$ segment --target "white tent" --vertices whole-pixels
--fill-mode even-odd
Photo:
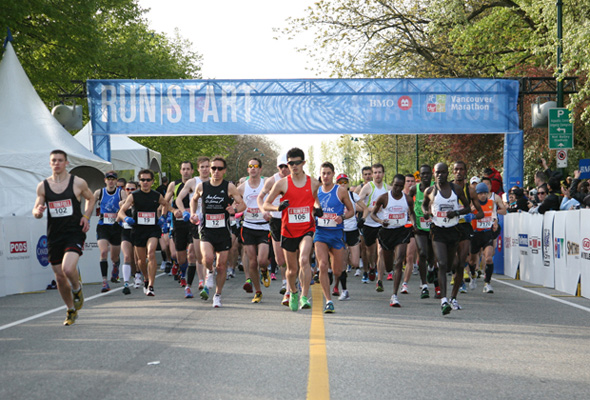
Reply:
[[[51,114],[36,92],[22,67],[10,42],[6,47],[0,66],[0,216],[17,216],[30,215],[36,198],[36,187],[39,182],[50,175],[49,154],[53,149],[61,149],[68,154],[70,172],[85,179],[93,190],[104,185],[104,173],[112,168],[112,164],[91,153],[68,133]]]
[[[113,169],[119,171],[130,170],[134,171],[133,178],[137,177],[138,172],[142,169],[148,168],[157,173],[161,171],[161,154],[138,143],[127,136],[117,135],[110,135],[111,155],[111,161],[113,165]],[[74,138],[88,149],[92,151],[92,128],[89,122],[85,127],[76,134]]]

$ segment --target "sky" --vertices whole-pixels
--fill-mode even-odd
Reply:
[[[296,48],[311,46],[313,39],[311,35],[299,37],[295,40],[273,39],[279,35],[272,28],[287,28],[287,17],[304,17],[306,8],[313,4],[313,0],[163,0],[138,0],[139,4],[144,9],[151,8],[146,17],[152,29],[173,36],[174,30],[178,28],[182,37],[191,41],[194,50],[203,56],[202,73],[203,79],[288,79],[319,78],[328,76],[316,76],[313,72],[306,70],[308,59],[305,53],[297,52]],[[305,152],[312,143],[318,155],[321,141],[335,140],[336,135],[268,135],[285,152],[292,147],[301,147]]]

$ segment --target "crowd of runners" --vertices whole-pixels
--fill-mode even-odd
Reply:
[[[223,157],[199,157],[195,166],[190,160],[180,164],[180,178],[153,190],[154,172],[146,169],[139,172],[137,181],[124,181],[114,170],[105,173],[105,187],[92,193],[84,180],[67,173],[67,154],[60,150],[51,151],[50,162],[53,174],[38,185],[33,215],[40,219],[47,213],[49,259],[56,277],[57,287],[67,307],[66,325],[74,324],[84,301],[77,268],[92,216],[98,217],[96,234],[99,250],[103,292],[108,292],[112,283],[122,284],[124,296],[141,287],[146,296],[156,296],[155,279],[158,268],[177,279],[185,298],[190,299],[196,295],[216,308],[222,307],[222,291],[227,279],[235,278],[237,269],[244,270],[244,291],[253,294],[251,303],[260,303],[273,280],[281,280],[282,304],[293,311],[311,308],[310,285],[320,284],[325,300],[324,313],[335,313],[334,299],[345,301],[351,298],[347,284],[348,277],[355,277],[365,284],[374,283],[376,292],[385,292],[384,280],[393,281],[393,291],[389,303],[391,307],[401,307],[400,294],[408,294],[412,274],[420,280],[420,299],[438,298],[443,316],[460,309],[458,293],[476,289],[478,280],[483,276],[483,293],[492,293],[493,254],[500,231],[497,215],[506,213],[504,202],[492,189],[492,179],[474,177],[467,181],[467,165],[461,161],[454,163],[451,171],[445,163],[420,166],[418,179],[412,174],[395,174],[390,186],[384,181],[385,167],[379,163],[362,168],[363,183],[353,187],[347,174],[337,174],[332,162],[321,163],[319,179],[305,174],[305,153],[297,147],[277,158],[277,171],[272,177],[262,177],[262,160],[253,156],[248,162],[247,176],[235,184],[223,178],[228,164]],[[162,264],[156,262],[156,251],[161,251]],[[111,265],[109,278],[109,252]]]

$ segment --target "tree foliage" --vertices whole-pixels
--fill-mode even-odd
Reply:
[[[560,76],[556,67],[557,21],[555,2],[536,0],[417,0],[412,2],[396,0],[323,0],[310,7],[305,17],[291,20],[290,27],[283,33],[292,36],[304,30],[315,30],[315,46],[304,50],[317,60],[318,70],[327,68],[333,76],[345,78],[358,77],[381,78],[422,77],[465,77],[578,76],[578,93],[568,98],[566,103],[576,116],[576,145],[580,154],[590,143],[589,125],[590,119],[590,84],[586,78],[590,65],[590,0],[574,0],[563,3],[563,72]],[[425,138],[421,142],[426,150],[439,156],[439,160],[457,159],[462,151],[467,163],[475,168],[501,165],[502,153],[501,137],[471,137],[450,135]],[[546,130],[532,129],[529,120],[522,119],[525,133],[525,161],[536,163],[539,154],[546,151]],[[391,148],[396,139],[390,138],[371,138],[379,150]],[[529,115],[531,99],[525,99],[522,104],[525,117]],[[401,143],[398,137],[397,150]]]

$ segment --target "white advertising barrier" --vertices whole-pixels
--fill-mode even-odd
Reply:
[[[580,255],[580,268],[582,293],[581,294],[583,297],[590,298],[590,223],[580,223],[580,238],[581,242]],[[590,221],[590,209],[582,209],[580,212],[580,221]]]
[[[544,286],[551,288],[555,288],[555,275],[553,230],[553,223],[556,212],[554,211],[547,211],[543,216],[543,232],[542,241],[543,261],[543,265],[545,272],[544,274],[545,278]]]
[[[46,218],[38,220],[32,217],[4,217],[0,219],[0,296],[42,290],[55,278],[51,266],[48,261],[46,230]],[[99,264],[100,256],[96,240],[96,218],[92,219],[85,246],[84,253],[79,262],[79,268],[83,282],[102,282]]]
[[[509,213],[504,218],[504,246],[505,250],[504,265],[504,275],[512,277],[516,277],[519,261],[518,233],[520,221],[520,213]]]
[[[520,248],[521,257],[520,278],[525,281],[536,284],[544,284],[545,279],[544,277],[545,269],[543,266],[542,241],[543,223],[543,215],[535,214],[522,213],[521,220],[521,227],[526,236],[527,246]]]
[[[567,263],[567,250],[566,227],[566,223],[567,215],[573,211],[562,212],[556,212],[553,225],[555,274],[555,289],[572,295],[576,293],[577,283],[579,272],[579,268],[568,268]]]
[[[571,210],[566,213],[565,228],[566,250],[566,261],[567,273],[565,277],[566,281],[567,292],[571,294],[576,294],[580,277],[580,245],[581,241],[580,234],[581,218],[580,210]]]

